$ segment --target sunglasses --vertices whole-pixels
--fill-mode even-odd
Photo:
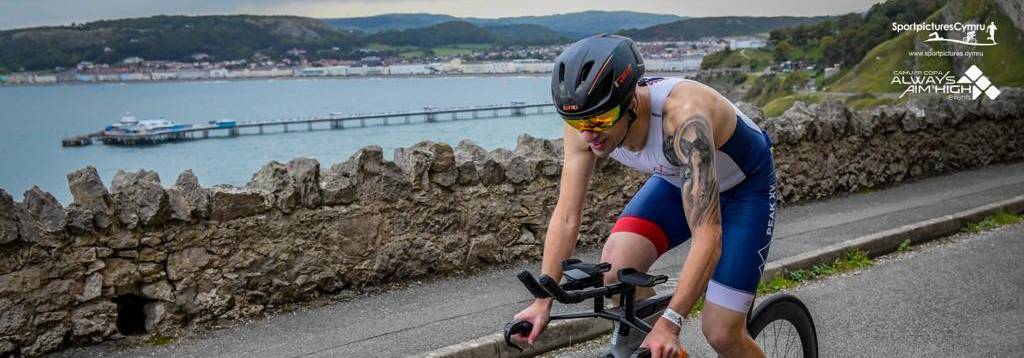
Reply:
[[[584,131],[601,132],[613,126],[622,116],[621,106],[617,106],[612,109],[604,113],[592,117],[576,119],[563,119],[569,126],[579,131]]]

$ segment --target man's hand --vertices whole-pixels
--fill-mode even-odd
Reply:
[[[515,315],[515,319],[529,322],[533,324],[533,329],[527,337],[518,334],[512,336],[512,340],[517,344],[521,346],[525,344],[531,346],[535,344],[537,338],[545,328],[550,316],[550,312],[552,301],[549,297],[548,299],[537,299],[529,306]]]
[[[646,347],[650,350],[652,358],[683,358],[688,357],[679,340],[680,328],[664,319],[659,318],[652,330],[647,336],[640,347]]]

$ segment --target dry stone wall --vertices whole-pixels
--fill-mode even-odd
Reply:
[[[84,168],[67,175],[74,201],[65,208],[50,194],[33,187],[19,202],[0,189],[0,355],[34,356],[69,345],[95,343],[123,335],[145,333],[174,335],[185,329],[218,321],[253,317],[282,304],[303,301],[349,288],[429,275],[450,273],[540,256],[548,217],[555,203],[561,166],[561,143],[523,135],[515,149],[486,150],[466,140],[454,147],[443,143],[424,142],[394,151],[393,161],[386,160],[381,147],[371,146],[358,151],[348,160],[323,169],[315,159],[298,158],[287,163],[272,162],[263,167],[245,187],[201,187],[191,171],[183,172],[170,187],[164,187],[156,172],[117,172],[108,190],[94,168]],[[1024,91],[1008,88],[996,102],[949,102],[936,97],[867,111],[851,111],[838,101],[808,106],[799,102],[779,118],[762,119],[755,108],[741,107],[774,137],[781,196],[787,203],[815,199],[959,169],[1022,159],[1024,129]],[[646,176],[602,159],[590,188],[579,246],[593,247],[601,243],[618,213]]]

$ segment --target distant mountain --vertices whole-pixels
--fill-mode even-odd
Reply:
[[[680,16],[623,11],[587,11],[574,13],[540,16],[509,17],[493,19],[481,18],[458,18],[446,15],[420,14],[390,14],[367,17],[351,18],[323,19],[325,23],[340,29],[368,32],[376,32],[407,29],[431,26],[450,21],[464,21],[486,28],[509,25],[539,25],[547,27],[561,35],[575,40],[596,33],[617,31],[630,28],[642,28],[684,19]]]
[[[514,25],[503,25],[484,28],[495,35],[502,43],[514,45],[547,45],[563,43],[569,43],[570,39],[545,26],[525,24],[518,24]]]
[[[640,29],[633,29],[617,32],[622,35],[627,36],[639,41],[656,41],[695,40],[704,37],[741,36],[768,32],[775,29],[799,26],[805,24],[813,24],[830,19],[830,16],[806,17],[793,17],[789,16],[777,17],[732,17],[716,17],[690,18]]]
[[[48,70],[58,66],[68,68],[82,61],[114,63],[135,55],[150,60],[189,60],[193,54],[205,53],[213,60],[247,59],[258,52],[277,58],[292,48],[300,48],[310,52],[353,47],[363,42],[357,36],[339,31],[315,19],[289,16],[258,16],[237,15],[233,16],[159,16],[143,18],[98,21],[74,26],[42,27],[0,31],[0,72],[24,70]]]
[[[451,21],[427,27],[412,29],[387,31],[366,35],[365,40],[370,43],[376,43],[394,46],[406,46],[429,47],[462,44],[505,44],[528,45],[540,45],[562,43],[569,42],[567,38],[561,36],[550,29],[539,25],[503,25],[485,28],[463,21]]]
[[[494,43],[498,41],[498,37],[492,33],[470,23],[462,21],[451,21],[423,28],[389,31],[372,34],[366,37],[367,42],[398,46],[415,46],[428,47],[455,44],[473,44]]]
[[[367,17],[341,18],[321,19],[324,23],[341,30],[351,30],[372,33],[393,30],[400,30],[433,26],[441,23],[460,20],[461,19],[452,16],[421,13],[414,14],[386,14]]]

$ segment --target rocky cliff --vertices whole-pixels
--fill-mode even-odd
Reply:
[[[164,187],[156,172],[118,172],[108,189],[92,167],[67,174],[74,202],[63,208],[53,196],[33,187],[19,202],[0,189],[0,354],[38,355],[68,345],[103,341],[121,335],[148,333],[172,335],[192,326],[256,316],[281,304],[303,301],[355,287],[417,277],[455,272],[518,260],[539,258],[548,217],[555,203],[561,164],[561,142],[522,136],[515,150],[499,149],[488,151],[465,140],[454,147],[443,143],[424,142],[397,150],[389,161],[379,147],[365,147],[346,161],[323,169],[316,160],[302,158],[264,166],[245,187],[201,187],[190,171],[183,172],[170,187]],[[808,106],[799,102],[778,118],[762,119],[754,108],[743,106],[774,137],[781,198],[790,203],[857,191],[944,172],[1024,158],[1024,90],[1006,89],[997,101],[957,102],[932,97],[866,111],[852,111],[838,101]],[[620,210],[646,177],[610,161],[601,161],[589,192],[579,246],[594,247],[602,241]]]

